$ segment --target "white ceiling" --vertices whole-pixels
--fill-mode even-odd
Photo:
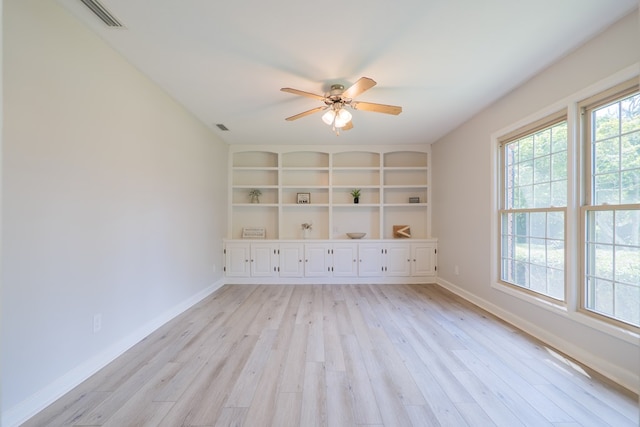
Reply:
[[[178,0],[100,0],[103,5],[125,25],[124,29],[109,29],[78,0],[59,0],[64,6],[207,125],[228,144],[406,144],[434,142],[491,103],[639,6],[637,0],[405,0],[396,1],[364,0],[310,2],[301,0],[236,0],[232,1]],[[361,101],[403,106],[400,116],[353,110],[353,129],[336,136],[317,113],[289,123],[284,118],[321,105],[320,101],[279,91],[283,86],[323,95],[333,83],[350,85],[363,75],[374,79],[379,84],[356,98]],[[219,122],[230,129],[224,133],[215,126]]]

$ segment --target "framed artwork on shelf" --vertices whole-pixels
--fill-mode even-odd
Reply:
[[[245,239],[265,239],[266,237],[266,228],[262,227],[246,227],[242,229],[242,238]]]
[[[406,225],[394,225],[393,228],[393,237],[396,238],[410,238],[411,236],[410,226]]]
[[[310,193],[297,193],[297,204],[310,204]]]

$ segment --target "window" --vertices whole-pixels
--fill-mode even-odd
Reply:
[[[565,301],[565,230],[567,198],[567,116],[563,113],[533,124],[501,139],[501,163],[502,167],[500,223],[500,257],[501,261],[500,278],[502,282],[554,300]]]
[[[630,83],[585,101],[581,106],[584,121],[582,137],[585,154],[585,201],[582,209],[584,229],[584,244],[582,305],[584,309],[615,321],[640,327],[640,95],[636,78],[634,83]]]

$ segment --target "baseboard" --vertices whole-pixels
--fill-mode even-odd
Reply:
[[[0,426],[8,427],[14,427],[26,421],[87,379],[160,327],[190,308],[211,294],[224,285],[223,278],[193,296],[166,311],[124,338],[62,376],[23,401],[2,413]]]
[[[588,352],[581,348],[570,343],[547,330],[539,327],[533,323],[520,317],[515,314],[477,296],[441,278],[437,278],[437,284],[520,329],[580,362],[623,387],[638,394],[638,385],[640,381],[640,375],[636,372],[629,371],[613,364]]]

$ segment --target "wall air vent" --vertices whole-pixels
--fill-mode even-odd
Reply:
[[[109,27],[115,27],[119,28],[124,26],[97,0],[81,0],[85,5]]]
[[[216,125],[220,130],[225,131],[229,131],[229,129],[223,124],[216,124]]]

